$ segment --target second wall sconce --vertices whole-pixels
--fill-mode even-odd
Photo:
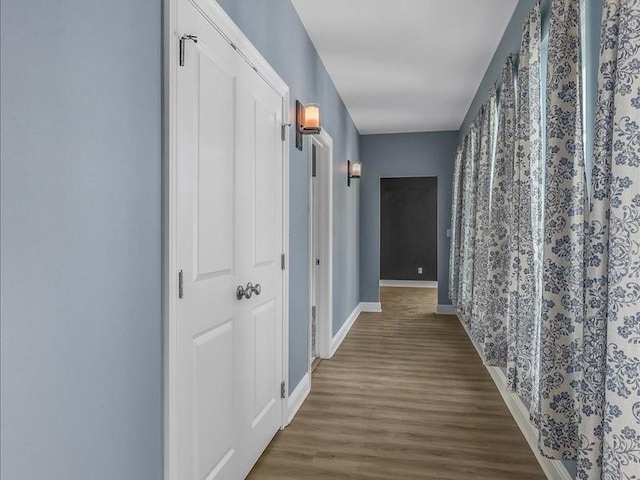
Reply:
[[[347,184],[350,188],[352,178],[357,179],[361,178],[362,170],[362,166],[361,162],[352,162],[347,159]]]
[[[321,132],[320,115],[320,107],[316,104],[311,104],[303,105],[300,101],[296,100],[296,148],[302,152],[303,146],[303,135],[313,134],[317,134]]]

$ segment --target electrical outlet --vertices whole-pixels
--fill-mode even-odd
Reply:
[[[418,267],[418,274],[421,275],[423,274],[423,269],[422,267]]]

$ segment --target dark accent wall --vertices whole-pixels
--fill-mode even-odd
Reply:
[[[437,177],[406,177],[404,178],[381,178],[380,183],[380,214],[381,220],[380,243],[380,279],[387,280],[437,281],[437,269],[438,263],[437,246]]]
[[[451,214],[453,170],[459,135],[457,131],[437,132],[367,135],[361,136],[361,157],[363,165],[363,173],[360,183],[360,294],[362,302],[379,302],[380,256],[380,179],[398,177],[437,177],[438,187],[437,216],[437,258],[438,303],[445,306],[451,303],[448,297],[449,271],[449,239],[447,235]]]

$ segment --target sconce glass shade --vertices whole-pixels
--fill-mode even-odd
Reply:
[[[320,110],[319,105],[315,104],[309,104],[303,106],[300,113],[300,127],[303,132],[320,132]]]
[[[353,178],[357,179],[361,178],[362,170],[362,166],[361,162],[352,162],[347,159],[347,184],[350,188],[351,184],[351,179]]]
[[[351,163],[351,170],[350,174],[352,178],[360,178],[361,176],[362,170],[362,166],[361,162],[353,162],[355,163]]]
[[[303,105],[300,101],[296,101],[296,148],[302,152],[303,146],[303,135],[318,134],[321,132],[320,114],[320,107],[316,104]]]

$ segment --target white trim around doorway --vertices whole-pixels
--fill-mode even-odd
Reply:
[[[317,318],[316,325],[317,329],[316,333],[317,353],[319,358],[326,359],[331,358],[332,354],[333,310],[333,139],[325,129],[318,134],[313,136],[306,144],[309,154],[309,239],[309,298],[312,298],[312,278],[314,269],[313,242],[313,216],[314,208],[311,170],[312,156],[312,145],[316,146],[318,153],[316,162],[324,162],[318,170],[319,187],[322,193],[319,197],[321,202],[320,209],[323,220],[323,227],[320,231],[321,258],[326,260],[319,279],[320,289],[320,297],[322,302],[321,315]],[[311,377],[312,350],[311,339],[312,306],[310,300],[309,305],[309,346],[308,373]]]

